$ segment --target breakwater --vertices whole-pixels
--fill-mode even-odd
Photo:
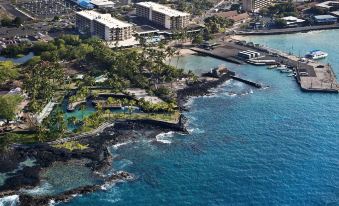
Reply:
[[[262,85],[256,82],[255,82],[248,80],[245,79],[240,77],[235,76],[231,76],[232,79],[239,81],[254,87],[258,88],[262,88]]]
[[[321,30],[328,30],[339,29],[339,25],[338,23],[336,24],[325,25],[309,26],[293,28],[274,29],[266,30],[258,30],[252,31],[254,30],[248,31],[237,31],[236,34],[239,35],[273,35],[286,34],[290,34],[302,32],[316,31]]]

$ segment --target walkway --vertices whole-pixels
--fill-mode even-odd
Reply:
[[[51,101],[51,102],[48,103],[41,112],[37,115],[36,119],[39,124],[42,123],[43,119],[44,119],[50,114],[54,107],[57,103]]]
[[[87,132],[77,135],[68,137],[61,139],[60,139],[47,143],[51,145],[56,144],[60,144],[71,141],[75,141],[85,137],[91,136],[100,133],[102,133],[104,130],[105,129],[109,127],[114,126],[114,123],[110,122],[105,122],[97,128],[89,132]]]

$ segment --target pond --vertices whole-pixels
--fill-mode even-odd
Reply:
[[[105,181],[103,179],[93,174],[90,168],[83,166],[89,161],[85,159],[83,160],[72,160],[68,162],[56,162],[50,167],[44,170],[40,173],[41,183],[37,187],[30,189],[22,189],[21,192],[32,195],[37,195],[41,196],[48,195],[56,195],[66,191],[74,189],[79,187],[93,185],[97,184],[101,184]]]
[[[14,63],[19,64],[23,64],[27,62],[33,58],[34,57],[34,53],[32,52],[28,53],[27,55],[17,58],[8,58],[1,56],[0,57],[0,61],[12,61]]]
[[[67,101],[64,101],[62,105],[62,107],[64,114],[64,118],[66,122],[69,117],[75,117],[80,121],[87,117],[88,117],[96,112],[97,110],[92,104],[90,101],[87,101],[87,102],[84,109],[82,110],[79,105],[75,110],[71,112],[67,110]],[[121,109],[108,109],[113,113],[124,113],[128,112],[128,108],[126,106],[124,109],[124,107]],[[78,126],[72,124],[68,124],[68,129],[71,131],[76,130]],[[133,111],[133,113],[142,113],[142,112],[139,108],[135,107]]]

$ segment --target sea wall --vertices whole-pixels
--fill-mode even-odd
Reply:
[[[290,34],[302,32],[316,31],[319,30],[328,30],[339,29],[339,24],[333,24],[329,25],[323,25],[313,26],[301,27],[293,28],[275,29],[268,30],[248,31],[240,31],[236,32],[236,35],[273,35],[286,34]]]

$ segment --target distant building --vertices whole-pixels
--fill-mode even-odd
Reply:
[[[339,17],[339,11],[333,11],[335,12],[331,12],[330,14],[336,17]]]
[[[190,15],[187,13],[172,9],[166,6],[152,2],[140,2],[136,4],[136,12],[137,16],[145,18],[167,29],[180,29],[185,28],[188,24]]]
[[[235,21],[233,22],[241,22],[246,20],[250,17],[249,16],[247,13],[243,13],[239,14],[238,13],[237,11],[228,11],[226,12],[219,12],[215,14],[215,15],[220,17],[230,19]]]
[[[77,4],[83,8],[87,9],[102,8],[113,8],[115,4],[113,1],[109,0],[70,0],[73,2]]]
[[[330,11],[334,11],[339,9],[339,1],[326,1],[318,4],[316,4],[316,7]]]
[[[113,17],[109,14],[102,14],[95,11],[90,11],[86,10],[82,11],[76,13],[76,26],[79,32],[89,34],[93,36],[96,36],[107,41],[121,41],[126,40],[132,38],[133,30],[133,25],[119,20]]]
[[[97,8],[114,8],[115,4],[113,1],[107,0],[91,0],[90,3],[94,5]]]
[[[314,16],[314,19],[317,24],[333,24],[337,22],[338,20],[338,18],[334,16],[330,15],[317,15],[319,16]]]
[[[287,27],[295,27],[300,26],[304,24],[305,20],[297,18],[298,17],[291,16],[287,16],[289,17],[283,17],[282,19],[286,21]]]
[[[272,0],[244,0],[242,1],[243,7],[243,9],[246,11],[251,11],[249,12],[257,11],[268,6],[272,4]]]
[[[241,58],[246,59],[250,59],[258,57],[260,57],[261,54],[258,52],[257,52],[250,50],[245,50],[247,51],[242,51],[238,53],[238,56]]]

